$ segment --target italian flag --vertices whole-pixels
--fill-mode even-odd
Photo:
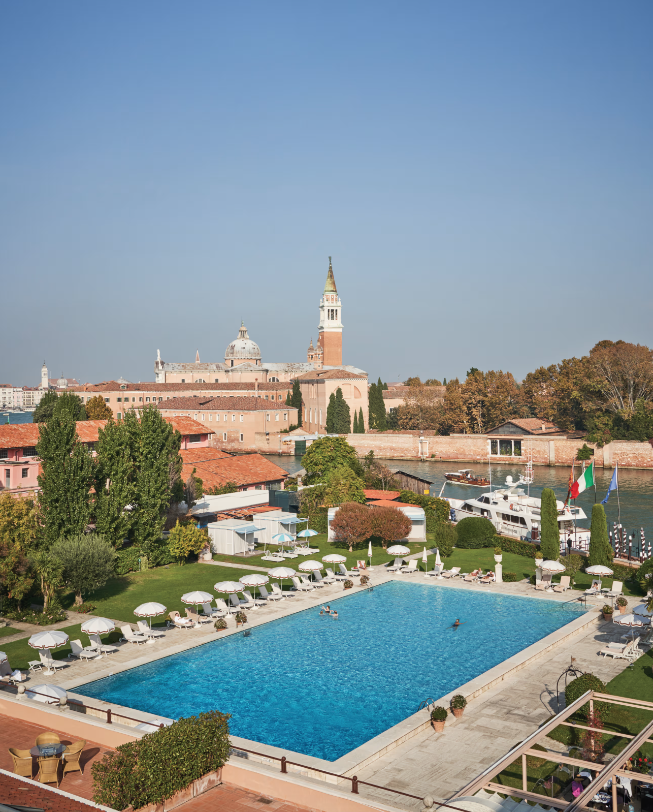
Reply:
[[[570,495],[572,499],[576,499],[579,495],[581,493],[587,489],[594,486],[594,474],[593,461],[585,470],[571,488]]]

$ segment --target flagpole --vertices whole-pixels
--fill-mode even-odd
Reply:
[[[597,487],[596,482],[595,469],[593,468],[592,474],[594,482],[594,489],[595,493],[594,504],[596,504],[597,500]],[[592,466],[594,466],[594,460],[592,460]]]
[[[619,487],[618,467],[618,463],[615,463],[615,467],[617,474],[616,488],[617,492],[618,508],[618,523],[621,524],[620,515],[620,508]]]

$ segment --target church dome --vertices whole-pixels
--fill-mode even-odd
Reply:
[[[225,352],[225,362],[250,360],[256,362],[260,362],[261,358],[261,353],[257,344],[249,338],[246,328],[242,322],[237,338],[229,344]]]

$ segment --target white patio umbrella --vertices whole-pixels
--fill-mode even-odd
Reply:
[[[589,567],[585,571],[590,575],[599,577],[599,590],[601,587],[601,578],[613,575],[613,570],[608,567],[604,565],[594,565]]]
[[[322,561],[326,563],[345,563],[347,559],[344,555],[332,553],[327,555],[322,558]]]
[[[649,618],[653,617],[653,612],[648,609],[646,604],[638,604],[633,610],[633,614],[639,617]]]
[[[247,587],[251,587],[256,588],[269,582],[269,576],[263,573],[251,573],[243,576],[239,579],[240,583]]]
[[[8,658],[5,652],[1,651],[0,652],[0,663],[1,663],[8,660]]]
[[[308,528],[304,530],[297,533],[297,536],[303,538],[309,538],[319,534],[314,530],[312,529]]]
[[[242,591],[243,585],[238,581],[225,581],[214,584],[215,591],[228,594],[238,593],[238,592]]]
[[[613,617],[613,623],[622,626],[631,627],[632,632],[631,639],[634,639],[634,628],[639,628],[650,625],[650,619],[644,617],[640,615],[630,614],[620,615]]]
[[[289,567],[284,566],[272,568],[268,572],[269,576],[274,578],[278,578],[281,582],[285,579],[290,578],[295,575],[296,575],[296,571]],[[283,586],[281,583],[281,589]]]
[[[30,637],[27,644],[34,649],[44,650],[48,650],[65,645],[69,640],[69,636],[65,632],[57,631],[45,631],[34,634]],[[50,675],[54,672],[48,668],[44,673]]]
[[[408,547],[401,545],[393,545],[387,549],[388,554],[396,556],[401,556],[406,555],[410,553],[410,549]]]
[[[566,569],[565,565],[558,561],[550,560],[544,560],[541,565],[541,570],[544,572],[548,572],[554,574],[558,574],[564,572]]]
[[[115,629],[115,622],[109,619],[101,617],[94,617],[84,622],[81,627],[81,631],[90,636],[108,633]],[[104,657],[101,652],[95,659],[100,659]]]
[[[151,629],[151,618],[163,614],[167,611],[166,607],[162,604],[157,602],[147,602],[140,605],[134,610],[134,614],[138,617],[143,617],[148,618],[149,625]]]
[[[324,567],[324,564],[318,561],[314,560],[309,560],[300,563],[298,567],[300,571],[312,573],[312,572],[319,571]]]
[[[280,533],[272,536],[272,541],[276,543],[281,545],[294,542],[295,541],[294,537],[288,534],[284,533]]]
[[[66,691],[58,686],[47,684],[43,684],[34,686],[26,691],[27,698],[48,704],[59,704],[59,700],[67,696]]]

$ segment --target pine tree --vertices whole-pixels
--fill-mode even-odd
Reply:
[[[365,429],[364,416],[362,410],[362,406],[359,411],[359,415],[358,422],[359,433],[364,434],[366,430]]]
[[[299,380],[295,379],[293,382],[292,394],[290,400],[290,405],[298,410],[298,427],[301,427],[303,418],[302,411],[302,398]]]
[[[39,439],[36,450],[41,462],[41,473],[38,478],[40,488],[39,507],[46,543],[50,546],[61,538],[78,535],[84,532],[92,513],[89,493],[94,477],[94,463],[87,448],[79,440],[76,433],[76,424],[67,408],[63,409],[39,426]]]
[[[613,558],[613,552],[609,540],[606,517],[604,508],[602,504],[594,504],[592,510],[589,552],[589,565],[598,565],[611,566]]]
[[[136,493],[134,460],[135,450],[131,441],[132,430],[139,430],[138,426],[134,426],[135,416],[130,412],[123,421],[117,422],[110,420],[104,429],[100,429],[97,450],[96,505],[95,510],[97,531],[116,548],[121,546],[132,525],[133,511],[125,508],[134,502]]]
[[[557,508],[555,495],[552,489],[547,488],[542,491],[541,500],[541,550],[546,560],[557,560],[560,555],[560,541]]]
[[[335,431],[339,434],[347,434],[351,433],[351,417],[350,408],[343,396],[342,389],[338,387],[335,394]]]
[[[166,511],[172,498],[173,488],[180,482],[181,460],[179,454],[181,435],[177,432],[164,420],[156,406],[141,410],[135,461],[136,476],[135,481],[135,511],[133,531],[135,540],[143,553],[149,557],[151,549],[160,540],[166,517]]]
[[[336,433],[336,403],[335,394],[331,393],[326,415],[326,430],[328,434],[332,434]]]
[[[384,386],[379,379],[376,387],[375,396],[375,410],[376,428],[380,431],[385,431],[387,428],[387,416],[385,404],[383,396]]]

